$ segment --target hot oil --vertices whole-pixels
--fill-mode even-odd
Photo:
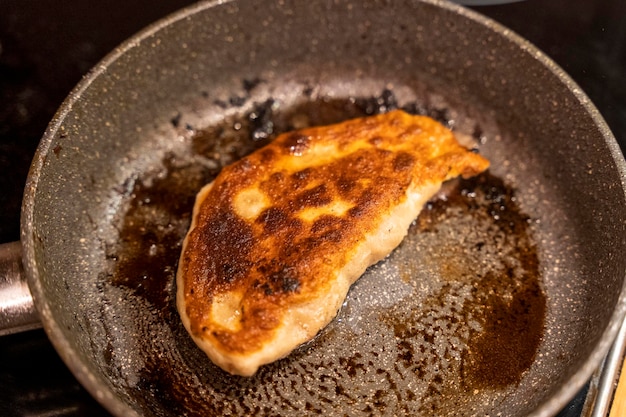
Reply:
[[[334,99],[312,97],[309,102],[283,111],[272,99],[257,104],[247,113],[192,135],[188,155],[166,154],[161,168],[130,180],[120,188],[128,203],[118,222],[119,242],[106,248],[111,267],[106,284],[122,292],[135,319],[129,324],[131,336],[142,346],[139,364],[122,383],[135,387],[137,399],[146,410],[162,407],[172,415],[208,415],[345,414],[472,415],[497,408],[498,398],[520,382],[533,361],[542,336],[546,301],[541,289],[537,255],[527,219],[519,210],[512,190],[490,173],[474,179],[448,184],[446,191],[425,208],[401,246],[385,261],[371,268],[354,287],[338,317],[312,341],[282,360],[264,367],[252,378],[231,377],[212,364],[187,336],[175,308],[175,273],[183,239],[189,225],[196,192],[219,173],[221,167],[264,145],[281,132],[308,126],[328,124],[400,107],[391,91],[385,90],[378,97]],[[447,110],[415,102],[402,105],[410,113],[426,114],[450,126]],[[122,348],[113,343],[108,358],[125,355]],[[483,138],[479,125],[473,131],[476,141]],[[180,117],[171,121],[178,128]]]
[[[498,402],[497,392],[503,393],[519,384],[533,363],[543,336],[546,311],[546,298],[542,290],[537,249],[530,231],[530,219],[520,211],[514,191],[501,180],[488,172],[471,179],[449,181],[440,195],[426,206],[414,224],[394,260],[401,266],[400,275],[415,288],[414,296],[422,297],[417,306],[398,303],[390,309],[380,310],[380,318],[392,329],[397,341],[397,360],[418,375],[425,384],[425,394],[418,410],[424,415],[472,415],[478,411],[471,403]]]

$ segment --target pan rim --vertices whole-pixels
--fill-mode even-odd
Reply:
[[[106,74],[108,68],[121,57],[141,45],[143,41],[176,22],[186,19],[202,11],[226,4],[238,2],[236,0],[207,0],[186,7],[159,20],[133,35],[104,57],[72,90],[57,111],[44,133],[33,158],[25,188],[21,214],[21,239],[24,256],[24,268],[33,297],[47,335],[64,362],[84,387],[106,408],[115,415],[140,415],[109,390],[104,391],[103,386],[85,364],[74,353],[59,324],[53,316],[45,298],[35,260],[34,225],[34,201],[45,161],[51,149],[51,145],[65,119],[84,93],[96,79]],[[622,191],[626,199],[626,162],[615,137],[601,114],[577,83],[553,60],[531,43],[513,31],[485,16],[459,5],[443,0],[407,0],[412,4],[424,3],[450,11],[475,22],[509,41],[538,61],[569,90],[592,120],[600,132],[616,166],[622,185]],[[531,416],[540,417],[556,415],[583,386],[600,365],[613,342],[626,315],[626,270],[621,292],[611,318],[598,343],[579,369],[573,374],[568,383],[563,385],[553,395],[538,406]]]

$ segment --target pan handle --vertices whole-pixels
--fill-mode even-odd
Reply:
[[[33,299],[27,284],[21,259],[22,249],[20,241],[10,243],[0,244],[0,336],[11,334],[41,327],[41,323],[37,312],[34,305]]]

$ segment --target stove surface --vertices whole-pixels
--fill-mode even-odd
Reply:
[[[112,0],[101,2],[39,0],[35,2],[0,0],[0,137],[0,242],[19,240],[19,216],[22,193],[29,165],[44,129],[58,107],[72,88],[91,67],[123,40],[148,24],[192,2],[187,0],[135,1]],[[626,3],[622,0],[529,0],[495,6],[473,7],[477,11],[498,21],[534,43],[568,72],[594,102],[612,129],[622,148],[626,149],[626,20]],[[0,338],[0,416],[110,416],[107,412],[82,388],[59,358],[42,329]],[[562,417],[580,417],[586,393],[586,388],[558,415]]]

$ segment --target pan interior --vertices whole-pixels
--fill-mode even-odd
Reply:
[[[355,286],[335,321],[314,339],[285,359],[262,369],[253,379],[231,377],[212,365],[190,340],[179,322],[174,306],[174,271],[196,191],[218,171],[223,159],[235,159],[270,140],[275,133],[303,124],[322,124],[401,106],[439,117],[448,124],[457,112],[449,107],[434,107],[437,100],[399,102],[391,90],[367,97],[329,98],[329,92],[320,91],[299,105],[281,101],[287,95],[275,89],[270,98],[252,99],[252,108],[199,132],[182,132],[186,146],[166,151],[161,163],[145,171],[127,186],[127,197],[112,222],[117,231],[105,242],[106,254],[110,262],[103,290],[105,300],[128,300],[113,303],[115,315],[132,316],[132,330],[120,332],[112,312],[103,311],[103,323],[115,323],[115,329],[101,329],[106,334],[116,333],[113,349],[129,350],[122,357],[146,348],[136,344],[154,334],[169,349],[153,351],[143,357],[139,373],[133,366],[123,378],[151,381],[147,386],[137,385],[136,397],[161,385],[166,387],[157,395],[146,397],[146,409],[154,408],[153,400],[167,398],[170,404],[186,401],[198,414],[246,414],[259,405],[258,395],[271,413],[316,412],[359,414],[394,412],[413,415],[477,413],[501,404],[533,364],[543,331],[546,303],[539,279],[537,251],[526,215],[519,212],[513,193],[498,179],[487,174],[476,181],[447,184],[449,188],[424,212],[403,243],[389,259],[371,268]],[[365,93],[380,82],[361,80],[360,87]],[[180,119],[173,122],[186,131],[196,124]],[[340,87],[329,81],[324,84],[338,94]],[[110,358],[106,365],[117,368],[116,358]]]
[[[545,411],[563,384],[582,384],[585,378],[569,383],[596,348],[612,317],[624,279],[625,201],[616,162],[606,141],[610,137],[571,85],[564,84],[546,63],[484,23],[451,6],[406,1],[391,8],[383,2],[250,2],[205,5],[141,36],[107,63],[107,69],[78,91],[49,132],[33,199],[32,247],[39,281],[33,285],[54,341],[73,353],[64,357],[88,388],[112,410],[132,410],[145,415],[311,414],[524,415]],[[426,208],[400,247],[386,260],[370,268],[354,286],[337,318],[316,339],[249,379],[228,376],[210,363],[186,334],[174,308],[174,272],[196,191],[224,166],[270,140],[281,131],[389,110],[398,107],[438,118],[462,136],[471,138],[492,162],[491,172],[475,181],[448,184],[442,195]]]

